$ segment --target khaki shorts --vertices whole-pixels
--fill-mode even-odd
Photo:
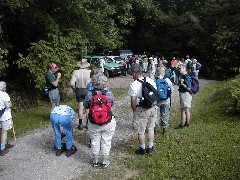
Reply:
[[[13,124],[12,123],[12,119],[11,119],[4,121],[0,121],[0,128],[6,130],[7,130],[11,129]]]
[[[185,93],[180,93],[180,107],[183,108],[191,108],[192,96],[189,92],[183,92]]]
[[[154,131],[155,124],[156,120],[156,115],[155,106],[148,109],[140,107],[137,107],[137,109],[135,113],[134,114],[134,120],[136,123],[138,134],[144,134],[146,130],[147,127],[148,129],[148,131]]]

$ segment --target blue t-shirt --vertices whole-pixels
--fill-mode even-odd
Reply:
[[[186,75],[183,75],[181,79],[185,80],[183,82],[187,87],[189,90],[191,87],[192,80],[190,75],[188,74],[184,74]],[[188,92],[188,90],[181,85],[179,85],[179,92]],[[179,84],[181,84],[180,82]]]

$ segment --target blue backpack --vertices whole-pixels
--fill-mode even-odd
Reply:
[[[157,78],[156,81],[157,90],[159,97],[160,100],[165,100],[169,98],[170,96],[171,90],[166,80],[164,79]]]

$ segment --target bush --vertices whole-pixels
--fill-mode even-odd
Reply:
[[[227,81],[226,82],[219,91],[218,99],[225,99],[222,104],[222,108],[227,112],[233,114],[240,114],[240,75],[237,76]]]

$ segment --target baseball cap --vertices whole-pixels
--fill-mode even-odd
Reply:
[[[58,68],[58,65],[54,63],[52,63],[48,66],[51,68],[56,69]]]

